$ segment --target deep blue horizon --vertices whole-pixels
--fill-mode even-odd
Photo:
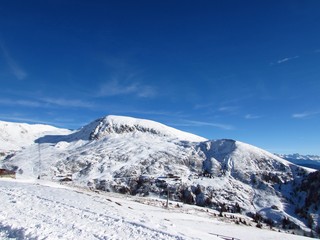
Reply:
[[[279,1],[148,1],[67,1],[14,0],[1,2],[0,13],[0,120],[33,123],[46,123],[59,127],[76,129],[100,117],[108,115],[121,115],[149,119],[211,139],[229,138],[245,142],[275,153],[320,154],[320,93],[320,2],[315,0],[305,1],[290,0]]]

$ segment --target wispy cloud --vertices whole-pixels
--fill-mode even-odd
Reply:
[[[186,126],[201,127],[206,126],[213,127],[225,130],[234,130],[235,128],[231,125],[224,124],[211,122],[196,121],[190,120],[185,120],[180,123],[171,124],[171,125],[180,126]]]
[[[251,114],[247,114],[243,117],[246,119],[258,119],[262,117],[257,115]]]
[[[312,116],[320,114],[320,111],[309,111],[305,112],[292,114],[292,118],[300,119],[304,119],[312,117]]]
[[[136,61],[132,61],[135,53],[131,52],[124,55],[108,56],[103,57],[103,62],[108,70],[107,80],[104,84],[100,85],[100,89],[98,91],[98,97],[108,97],[129,95],[142,98],[150,98],[156,96],[157,93],[155,87],[144,83],[145,76],[144,75],[144,71],[141,67],[137,66]]]
[[[125,84],[126,83],[121,83],[120,81],[115,79],[102,85],[101,90],[100,88],[99,96],[108,97],[122,95],[134,95],[139,97],[144,98],[154,97],[156,94],[156,92],[154,88],[150,86],[144,85],[138,82],[131,83]]]
[[[19,66],[19,65],[11,55],[10,53],[2,41],[0,41],[0,48],[6,62],[10,69],[12,73],[17,79],[22,80],[26,78],[27,76],[27,75],[26,71]]]
[[[203,109],[210,109],[214,107],[216,105],[212,103],[202,103],[200,104],[195,104],[193,108],[196,110]]]
[[[1,105],[12,106],[16,106],[33,107],[39,107],[41,106],[41,102],[29,100],[17,100],[6,98],[2,98],[1,100],[0,98],[0,103]]]
[[[288,57],[280,59],[274,63],[272,61],[271,65],[277,64],[281,64],[295,59],[299,58],[299,56],[295,56],[293,57]]]
[[[42,101],[46,104],[58,106],[65,107],[90,108],[94,107],[94,104],[78,99],[73,99],[55,98],[42,98],[41,101]]]
[[[180,117],[184,117],[184,115],[180,112],[174,112],[159,110],[160,111],[152,110],[148,110],[130,109],[123,109],[125,110],[121,112],[137,114],[142,115],[154,115],[159,116]]]
[[[222,106],[224,107],[220,107],[218,110],[218,111],[223,112],[229,113],[232,114],[236,113],[239,108],[240,107],[234,106]]]
[[[77,99],[73,99],[53,98],[40,98],[35,100],[23,99],[0,98],[0,105],[11,106],[19,106],[35,108],[44,107],[46,108],[51,107],[68,107],[87,108],[91,108],[95,107],[95,105],[89,102]]]

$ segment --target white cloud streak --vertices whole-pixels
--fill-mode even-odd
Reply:
[[[27,76],[27,74],[19,65],[14,59],[9,52],[3,43],[0,40],[0,48],[4,57],[4,58],[12,73],[18,80],[22,80],[26,78]]]
[[[1,105],[12,106],[16,106],[33,107],[40,107],[41,105],[41,103],[37,101],[27,100],[16,100],[5,98],[1,99],[0,98],[0,103]]]
[[[232,114],[236,114],[239,109],[239,107],[235,106],[225,106],[221,107],[217,110],[220,112],[222,112]]]
[[[320,112],[318,111],[315,111],[311,112],[305,112],[292,114],[292,118],[301,119],[305,119],[315,115],[320,114]]]
[[[299,58],[299,56],[296,56],[292,57],[288,57],[281,59],[276,62],[277,64],[281,64],[287,62],[287,61],[291,61],[291,60]]]
[[[211,122],[195,121],[189,120],[185,120],[184,123],[180,124],[176,124],[174,125],[181,126],[190,126],[199,127],[206,126],[213,127],[225,130],[234,130],[234,127],[231,125],[216,123]]]
[[[210,109],[214,107],[216,105],[212,103],[207,103],[205,104],[197,104],[193,106],[195,107],[192,107],[196,110],[201,109]]]
[[[148,115],[153,115],[168,116],[173,117],[173,116],[177,117],[181,117],[182,114],[179,112],[160,111],[150,110],[138,110],[134,109],[132,110],[128,109],[130,110],[125,110],[122,112],[129,113],[139,114]]]
[[[148,98],[153,97],[157,94],[156,93],[153,87],[143,85],[137,82],[126,84],[119,83],[121,82],[117,80],[112,80],[112,81],[105,83],[101,88],[99,94],[100,97],[109,97],[123,95],[134,95],[143,98]]]
[[[245,117],[245,119],[257,119],[261,118],[261,116],[250,114],[246,114]]]
[[[86,108],[91,108],[96,107],[92,103],[77,99],[73,99],[53,98],[42,98],[35,100],[27,100],[25,99],[15,100],[7,98],[4,98],[0,99],[0,105],[11,106],[18,106],[29,107],[38,108],[42,107],[46,108],[51,107],[67,107]]]
[[[43,98],[40,100],[47,104],[59,106],[64,107],[89,108],[95,107],[94,106],[92,103],[77,99],[73,99],[55,98]]]

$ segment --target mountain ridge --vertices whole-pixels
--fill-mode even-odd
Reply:
[[[174,189],[170,196],[174,200],[220,209],[224,211],[236,209],[244,214],[260,214],[266,219],[271,217],[274,224],[281,224],[283,219],[289,219],[302,229],[306,228],[306,220],[294,214],[294,202],[298,201],[294,194],[296,187],[313,171],[296,165],[264,150],[251,145],[230,139],[209,140],[168,127],[162,124],[147,120],[115,116],[109,116],[95,120],[78,130],[66,135],[59,135],[43,136],[38,139],[38,145],[34,144],[18,152],[13,156],[5,161],[6,166],[19,171],[18,178],[34,178],[39,177],[50,180],[58,180],[57,176],[67,176],[72,175],[73,184],[94,189],[147,196],[166,196],[165,188],[169,185],[170,189]],[[172,182],[168,180],[168,176],[176,176],[179,182]],[[314,224],[319,224],[319,216],[314,218]],[[41,163],[39,157],[39,149],[41,153]]]

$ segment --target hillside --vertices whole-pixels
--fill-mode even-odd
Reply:
[[[238,215],[231,215],[226,218],[218,216],[218,212],[180,203],[178,208],[176,203],[172,202],[167,210],[163,207],[164,201],[159,199],[145,198],[101,192],[95,192],[39,180],[35,181],[7,180],[0,179],[0,233],[0,239],[20,240],[25,239],[63,239],[67,240],[80,239],[92,240],[97,239],[141,239],[150,240],[167,239],[186,240],[196,239],[211,240],[223,240],[227,239],[242,240],[246,239],[255,240],[287,240],[310,239],[304,237],[276,231],[269,230],[265,225],[262,229],[256,228],[249,218]],[[247,225],[237,224],[231,216],[248,221]]]
[[[282,226],[286,228],[290,228],[298,234],[310,231],[308,227],[308,220],[295,212],[295,203],[303,201],[303,195],[297,194],[296,187],[313,171],[302,168],[268,152],[248,144],[229,139],[210,140],[177,130],[159,123],[147,120],[115,116],[108,116],[97,120],[70,134],[60,135],[42,136],[35,141],[40,145],[31,145],[5,161],[6,166],[18,171],[18,178],[29,179],[34,179],[40,175],[42,179],[57,180],[71,175],[73,184],[87,188],[145,196],[166,197],[168,187],[170,192],[170,199],[212,208],[222,212],[237,212],[253,217],[260,216],[258,222],[264,221],[274,226]],[[313,225],[317,226],[319,219],[318,211],[314,213]]]
[[[49,125],[37,124],[16,123],[0,121],[0,152],[16,151],[31,145],[37,139],[43,136],[50,135],[64,135],[72,133],[70,130],[57,128]]]

